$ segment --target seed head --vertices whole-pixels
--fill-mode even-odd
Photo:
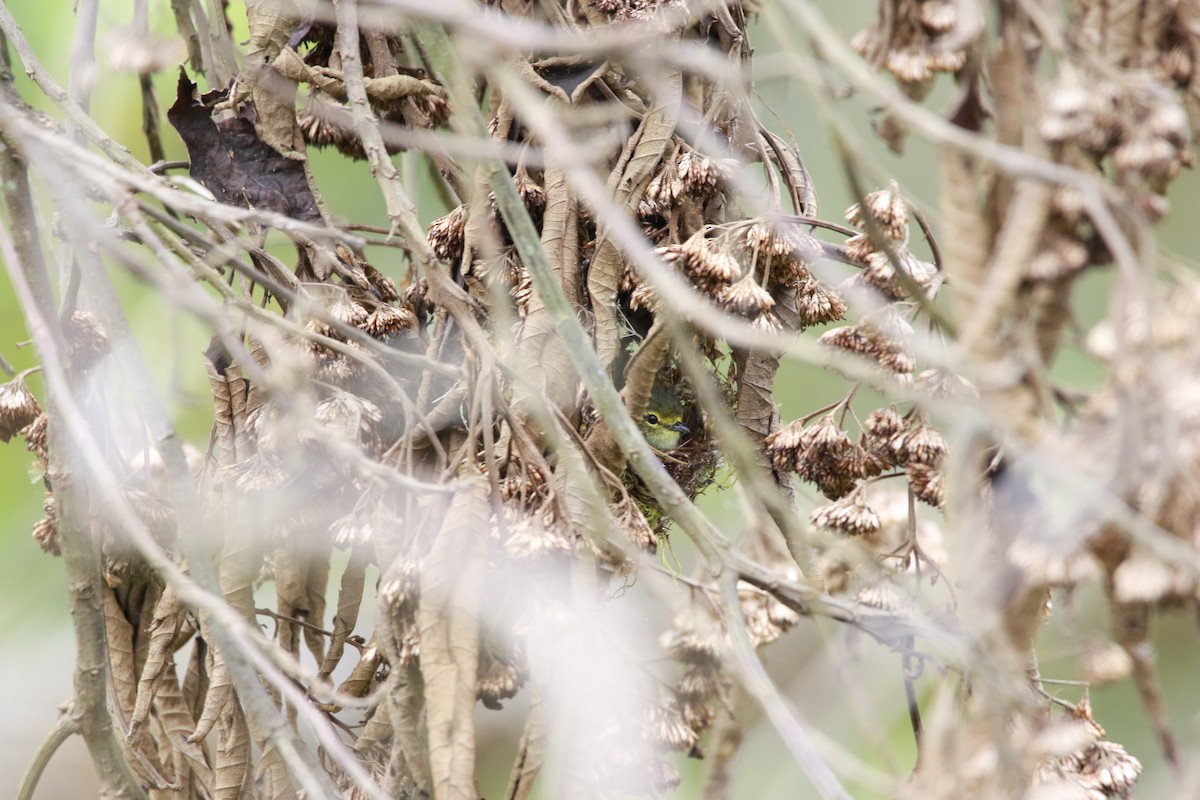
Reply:
[[[47,425],[48,415],[43,411],[28,425],[20,431],[25,440],[26,449],[35,456],[40,464],[44,465],[48,464],[47,435]]]
[[[680,245],[669,245],[657,248],[656,252],[668,263],[673,263],[701,289],[715,295],[723,287],[741,277],[742,270],[740,265],[727,250],[716,247],[704,235],[702,230]]]
[[[1076,781],[1087,790],[1102,793],[1103,797],[1125,796],[1141,774],[1142,766],[1139,760],[1129,754],[1120,744],[1109,741],[1099,741],[1082,753],[1075,756],[1076,771],[1075,776]]]
[[[861,232],[847,239],[844,245],[846,256],[857,263],[866,263],[867,258],[878,251],[868,232]]]
[[[1024,534],[1017,537],[1010,546],[1008,554],[1011,562],[1024,572],[1027,583],[1036,586],[1071,586],[1095,576],[1100,569],[1096,559],[1073,542],[1064,542],[1031,534]]]
[[[94,315],[86,311],[75,311],[63,328],[68,357],[72,369],[84,371],[95,365],[109,350],[109,341],[105,327]]]
[[[936,268],[931,264],[916,259],[902,246],[896,246],[891,256],[883,252],[872,252],[865,257],[866,267],[850,281],[851,286],[866,286],[882,295],[884,299],[891,301],[903,300],[909,296],[908,290],[897,276],[898,268],[923,290],[931,286],[937,273]]]
[[[923,396],[927,397],[960,401],[967,401],[978,400],[979,394],[975,386],[969,381],[956,373],[941,369],[928,369],[921,372],[914,381],[914,391]]]
[[[415,314],[406,307],[387,304],[381,304],[372,310],[362,325],[364,331],[374,338],[386,341],[403,333],[415,331],[418,323]]]
[[[1023,276],[1025,280],[1033,282],[1052,282],[1078,273],[1089,263],[1090,255],[1087,246],[1076,237],[1049,230],[1043,234],[1037,251],[1025,269]]]
[[[809,260],[818,256],[821,250],[818,240],[811,234],[795,226],[782,223],[772,224],[765,220],[760,219],[746,227],[742,233],[742,245],[748,254],[758,253],[760,257],[767,257],[793,260],[802,266]]]
[[[1150,554],[1139,549],[1135,549],[1118,565],[1112,576],[1114,598],[1121,603],[1141,603],[1150,604],[1159,602],[1168,597],[1188,594],[1189,583],[1179,571]]]
[[[814,326],[844,319],[847,309],[846,304],[838,294],[811,276],[807,276],[800,281],[796,288],[796,305],[800,323],[802,327]]]
[[[519,170],[514,179],[515,185],[524,205],[535,220],[541,218],[544,212],[546,204],[546,193],[542,186],[532,179],[525,170]]]
[[[945,504],[944,476],[940,469],[923,463],[914,462],[907,465],[906,470],[908,483],[918,499],[934,507],[940,508]]]
[[[919,5],[919,15],[921,23],[931,34],[943,34],[949,32],[957,25],[959,17],[958,10],[956,3],[943,0],[927,0]]]
[[[799,616],[763,590],[743,582],[738,585],[738,593],[747,627],[747,632],[754,646],[758,647],[775,641],[789,629],[799,622]]]
[[[888,580],[880,580],[859,590],[855,599],[863,605],[886,612],[901,612],[906,610],[912,605],[904,596],[900,594]]]
[[[923,48],[908,47],[889,51],[886,56],[884,65],[886,69],[894,75],[898,81],[911,84],[917,84],[932,80],[934,72],[930,57]]]
[[[465,227],[468,214],[467,205],[461,205],[449,213],[433,222],[428,229],[428,238],[430,246],[439,259],[453,266],[458,264],[463,258],[465,239]]]
[[[508,527],[508,537],[504,545],[506,551],[515,558],[533,560],[543,558],[553,554],[570,552],[573,547],[572,539],[551,510],[547,510],[542,513],[520,513],[518,519]]]
[[[703,634],[686,620],[677,620],[675,626],[663,635],[661,645],[673,659],[683,663],[698,666],[715,667],[719,664],[721,641],[714,630]]]
[[[669,749],[680,751],[690,750],[696,743],[698,739],[698,734],[684,719],[677,702],[672,702],[665,706],[654,706],[650,712],[650,731],[654,740]]]
[[[856,452],[856,447],[830,414],[804,431],[800,447],[795,450],[794,469],[801,478],[816,484],[827,497],[836,498],[848,493],[854,486],[862,469],[861,459]],[[779,460],[779,456],[773,455],[773,460]]]
[[[718,673],[712,665],[705,664],[691,667],[680,679],[677,689],[678,695],[692,701],[708,701],[719,697],[722,690],[722,683]]]
[[[828,505],[819,507],[812,512],[809,519],[811,524],[819,528],[837,531],[853,536],[860,536],[874,533],[880,529],[880,517],[865,501],[861,492],[854,492]]]
[[[479,677],[478,688],[478,696],[485,706],[492,709],[501,709],[501,700],[508,699],[515,696],[524,682],[520,674],[514,665],[506,661],[490,658],[485,672]]]
[[[6,442],[23,429],[33,424],[42,413],[41,409],[35,397],[26,385],[23,376],[19,376],[0,386],[0,441]]]
[[[770,310],[775,306],[775,301],[771,296],[750,274],[736,282],[720,290],[717,297],[719,303],[733,312],[740,315],[750,317]]]
[[[874,362],[880,367],[898,377],[910,375],[915,367],[915,360],[902,340],[884,333],[865,323],[852,326],[845,326],[832,329],[823,334],[818,340],[820,344],[857,354]]]
[[[46,491],[43,504],[44,516],[33,525],[32,536],[44,552],[54,556],[60,556],[61,552],[57,540],[57,514],[56,499],[52,493]]]
[[[871,439],[880,444],[888,442],[897,434],[906,429],[907,423],[896,410],[894,406],[887,406],[874,410],[864,422],[864,429]]]
[[[896,463],[905,464],[918,463],[936,467],[940,464],[946,452],[946,442],[939,432],[925,421],[919,421],[898,433],[889,440],[887,446],[890,450]]]

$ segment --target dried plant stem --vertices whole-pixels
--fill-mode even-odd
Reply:
[[[69,52],[70,69],[68,78],[67,95],[85,116],[90,110],[91,74],[95,68],[95,41],[99,0],[82,0],[75,5],[75,12],[77,21]]]
[[[360,779],[367,777],[335,734],[327,733],[328,726],[272,661],[280,656],[272,645],[257,635],[218,597],[219,591],[203,533],[194,529],[201,517],[195,506],[194,488],[176,435],[147,377],[134,368],[126,374],[134,386],[140,386],[144,417],[159,442],[176,517],[181,521],[181,540],[196,583],[182,572],[160,548],[135,512],[130,509],[95,442],[79,408],[72,401],[55,334],[48,329],[41,312],[27,292],[20,293],[28,324],[41,353],[51,396],[60,396],[61,430],[81,457],[90,486],[113,500],[109,508],[151,566],[176,589],[181,599],[208,615],[209,627],[230,671],[249,721],[260,727],[265,737],[269,737],[301,787],[313,797],[336,797],[336,789],[310,749],[285,725],[254,671],[255,665],[292,701],[311,714],[317,733],[331,754],[348,773]],[[98,269],[93,276],[93,299],[106,315],[119,313],[110,289]],[[20,264],[7,236],[0,235],[7,264]],[[101,634],[88,630],[88,640],[103,649],[102,616],[98,621]],[[114,755],[103,751],[96,759],[99,766]],[[93,692],[103,683],[93,679],[85,688]],[[99,710],[105,724],[109,720],[101,697]],[[117,768],[127,768],[117,747]],[[81,658],[79,663],[89,669],[93,659]],[[63,508],[76,500],[64,496]]]
[[[789,710],[789,705],[768,675],[750,640],[742,614],[737,589],[737,576],[731,572],[723,572],[719,580],[732,647],[732,657],[736,665],[743,686],[757,701],[798,763],[805,772],[821,797],[827,799],[850,800],[850,796],[841,785],[833,771],[817,751],[804,724],[794,710]]]
[[[79,728],[72,712],[73,701],[68,704],[64,713],[60,715],[54,726],[38,747],[26,768],[17,791],[16,800],[32,800],[37,786],[46,767],[59,748],[72,736],[80,732]]]
[[[113,728],[106,701],[109,666],[101,597],[107,589],[102,580],[99,556],[85,514],[79,513],[88,506],[83,487],[69,465],[66,442],[57,434],[49,449],[51,458],[50,471],[60,498],[58,524],[59,540],[69,584],[70,601],[76,636],[75,699],[71,706],[73,721],[87,744],[100,779],[103,798],[144,798],[144,794],[129,768]],[[0,180],[13,238],[0,229],[0,249],[12,283],[25,310],[29,329],[36,341],[61,342],[61,332],[49,322],[56,317],[53,298],[38,237],[39,231],[25,168],[11,144],[0,140]],[[48,405],[56,415],[63,403],[70,403],[70,388],[61,384],[48,393]],[[7,96],[11,85],[4,80],[2,89]]]
[[[410,245],[415,247],[425,241],[424,232],[416,222],[416,209],[403,191],[400,176],[389,156],[365,90],[362,62],[360,54],[359,20],[356,0],[334,0],[341,47],[340,54],[346,91],[356,134],[361,138],[371,171],[384,195],[392,230],[399,231]]]
[[[802,615],[818,614],[853,622],[876,636],[892,640],[909,626],[956,650],[957,637],[942,626],[934,626],[911,618],[900,624],[900,615],[878,611],[822,595],[816,590],[791,582],[733,551],[728,541],[684,494],[652,451],[598,359],[540,245],[540,239],[526,209],[502,164],[492,163],[489,181],[500,211],[517,248],[546,307],[553,316],[590,397],[601,417],[605,419],[626,459],[670,517],[689,535],[709,565],[735,569],[743,579],[776,596],[782,602]],[[428,26],[422,35],[433,39],[437,47],[448,51],[444,32]],[[470,131],[482,136],[483,121],[476,115],[464,119]],[[586,187],[585,198],[603,198],[604,189],[594,184]],[[667,274],[665,268],[650,254],[650,272]],[[536,109],[526,121],[541,132]],[[468,102],[451,88],[451,97],[461,104]],[[688,285],[678,293],[687,296],[697,293]],[[674,276],[664,283],[683,283]],[[640,234],[632,237],[644,249]],[[777,338],[790,344],[800,340]],[[586,185],[586,179],[580,178],[581,187]],[[607,213],[609,206],[598,203]],[[610,220],[616,228],[617,216]]]
[[[42,91],[49,100],[57,105],[67,116],[71,124],[118,164],[127,169],[145,173],[145,167],[133,157],[129,150],[111,139],[54,79],[39,61],[4,2],[0,2],[0,28],[15,49],[26,73]]]
[[[959,154],[976,157],[1014,177],[1026,177],[1053,185],[1070,186],[1079,190],[1086,210],[1126,276],[1135,277],[1142,259],[1114,214],[1113,208],[1124,208],[1124,199],[1111,185],[1077,169],[1045,160],[1016,147],[1005,145],[962,129],[904,96],[872,71],[828,24],[818,10],[806,0],[788,0],[784,6],[806,32],[806,38],[821,55],[849,77],[855,85],[869,92],[880,101],[907,127],[924,135],[929,141],[946,146]],[[768,6],[763,9],[764,18],[778,37],[790,29],[775,8]],[[798,58],[792,49],[784,49],[792,59]],[[796,74],[803,75],[807,72],[799,65]]]
[[[701,796],[702,800],[733,800],[734,768],[743,746],[747,724],[742,712],[748,698],[744,689],[737,685],[732,691],[729,702],[730,708],[721,712],[712,732],[707,754],[708,768]]]

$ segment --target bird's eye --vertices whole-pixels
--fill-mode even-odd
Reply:
[[[645,419],[649,424],[654,425],[658,424],[660,422],[656,414],[651,413],[646,415]]]

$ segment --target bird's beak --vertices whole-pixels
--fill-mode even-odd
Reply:
[[[684,435],[690,434],[690,429],[681,422],[678,422],[665,427],[669,430],[674,431]]]

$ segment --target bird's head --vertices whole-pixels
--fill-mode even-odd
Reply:
[[[653,447],[661,451],[669,451],[678,447],[683,436],[691,432],[683,422],[684,409],[678,398],[660,386],[655,385],[648,406],[638,424],[647,442]]]

